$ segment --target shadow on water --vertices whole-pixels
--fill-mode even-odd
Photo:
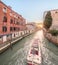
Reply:
[[[26,60],[25,62],[26,58],[27,52],[29,44],[28,41],[29,43],[32,38],[33,38],[34,34],[33,34],[31,35],[30,35],[26,37],[15,43],[12,47],[12,49],[10,49],[10,48],[0,55],[0,65],[25,65],[26,63],[25,64]]]

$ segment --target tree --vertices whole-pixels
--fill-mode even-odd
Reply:
[[[52,20],[51,13],[52,12],[48,11],[45,17],[44,21],[43,25],[44,23],[44,27],[47,31],[49,29],[52,24]]]
[[[57,36],[58,34],[58,30],[52,29],[54,30],[49,30],[49,34],[50,32],[53,36]]]

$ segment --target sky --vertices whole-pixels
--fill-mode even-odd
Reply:
[[[58,9],[58,0],[2,0],[6,5],[11,6],[13,10],[20,14],[29,22],[39,22],[43,20],[43,15],[44,11],[53,10],[54,9]]]

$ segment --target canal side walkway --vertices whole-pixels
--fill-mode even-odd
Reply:
[[[12,47],[12,45],[16,42],[29,35],[31,34],[26,34],[22,36],[21,36],[10,41],[4,42],[6,43],[1,43],[0,46],[0,53],[4,52],[4,51],[10,47],[11,49]]]

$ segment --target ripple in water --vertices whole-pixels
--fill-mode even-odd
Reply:
[[[4,64],[7,65],[26,65],[26,59],[29,48],[29,43],[27,43],[29,42],[25,43],[24,47],[20,49],[13,55],[8,63],[9,64]]]
[[[39,31],[38,34],[39,37],[41,42],[42,42],[41,45],[42,54],[43,62],[42,60],[42,65],[58,65],[58,53],[57,50],[58,52],[57,48],[58,49],[55,45],[51,44],[52,43],[47,41],[47,39],[46,41],[43,35],[43,31]]]
[[[58,55],[57,55],[53,52],[50,50],[51,49],[46,46],[47,43],[43,42],[41,45],[42,52],[43,60],[43,65],[58,65]],[[48,44],[50,44],[49,42]]]

